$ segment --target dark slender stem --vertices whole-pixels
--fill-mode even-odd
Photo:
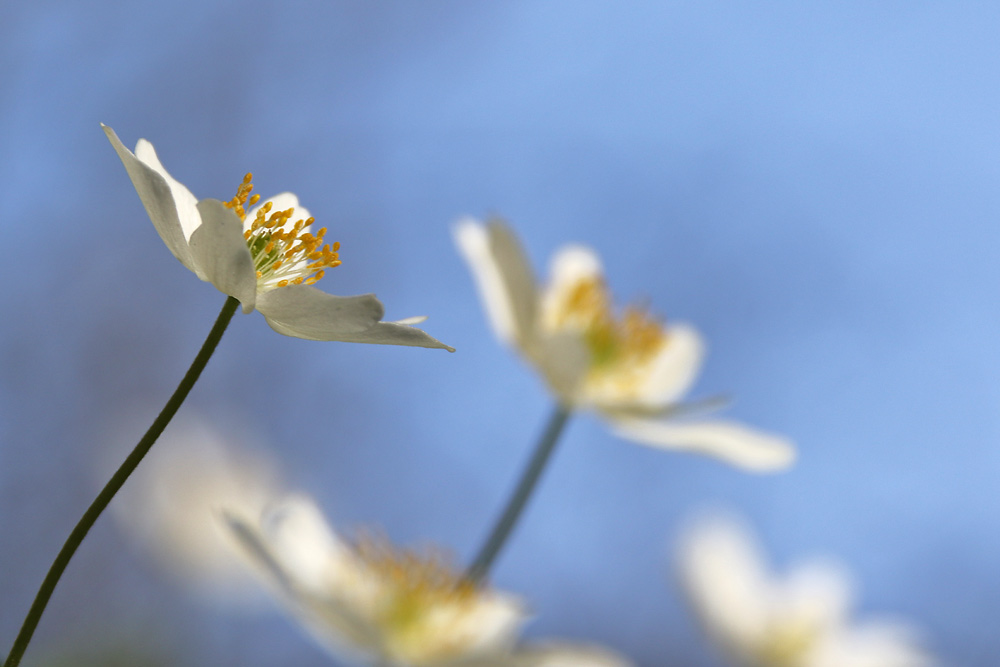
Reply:
[[[88,508],[70,534],[47,573],[5,662],[3,667],[16,667],[20,662],[51,596],[59,580],[72,557],[92,526],[147,453],[173,417],[203,371],[239,305],[239,301],[232,297],[228,297],[216,321],[197,355],[175,391],[145,434]]]
[[[516,488],[509,500],[505,509],[497,521],[489,537],[465,573],[466,579],[477,583],[485,579],[495,559],[515,526],[527,503],[557,443],[571,412],[566,406],[558,405],[551,416],[528,464],[524,470]]]

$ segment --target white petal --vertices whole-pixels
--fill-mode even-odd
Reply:
[[[267,572],[269,582],[294,616],[298,618],[316,639],[335,654],[346,653],[351,656],[372,655],[379,649],[379,631],[364,616],[364,610],[353,608],[350,596],[336,595],[338,584],[357,582],[357,566],[352,552],[331,530],[319,510],[310,499],[296,495],[275,506],[258,522],[230,515],[227,522],[248,554]]]
[[[851,628],[844,628],[838,633],[829,636],[810,659],[806,667],[930,667],[938,663],[921,648],[915,632],[904,624],[883,622],[871,623]]]
[[[422,323],[428,319],[428,316],[411,316],[413,317],[406,318],[399,320],[394,321],[395,324],[410,326]]]
[[[254,264],[243,235],[242,222],[234,211],[217,200],[207,199],[199,202],[197,209],[204,223],[190,237],[190,247],[195,260],[207,278],[217,289],[239,300],[245,313],[252,312],[255,306],[257,291],[257,282]]]
[[[280,334],[311,340],[350,342],[410,346],[444,349],[454,352],[453,348],[438,341],[421,330],[400,322],[379,322],[385,308],[373,294],[350,297],[333,296],[310,286],[289,286],[268,291],[257,296],[257,307],[272,328]]]
[[[571,289],[582,281],[601,277],[603,273],[602,265],[598,256],[591,248],[580,245],[567,245],[557,251],[550,261],[550,289],[558,290]]]
[[[343,561],[351,557],[349,548],[345,546],[330,527],[315,502],[305,496],[295,494],[268,508],[261,520],[261,533],[283,569],[294,574],[295,581],[299,587],[312,590],[321,590],[328,584],[331,566],[336,567]]]
[[[343,342],[408,346],[438,349],[444,349],[453,353],[456,349],[437,340],[422,330],[400,322],[380,322],[361,332],[341,335],[334,339],[317,339],[321,340],[335,340]],[[281,333],[286,333],[280,330],[271,322],[271,326]]]
[[[562,403],[568,406],[578,405],[581,399],[579,391],[590,364],[590,352],[582,338],[574,333],[560,333],[551,335],[542,335],[532,341],[525,350],[526,355],[538,369],[548,384],[550,389]]]
[[[777,583],[773,598],[773,604],[789,617],[796,619],[799,624],[812,628],[823,634],[828,634],[841,627],[846,620],[853,596],[853,589],[848,572],[844,567],[831,561],[816,561],[800,565],[791,571],[783,581]]]
[[[172,177],[160,161],[153,145],[145,139],[140,139],[137,143],[135,151],[135,157],[162,176],[169,187],[177,208],[178,219],[185,238],[189,240],[191,236],[201,223],[200,217],[195,209],[197,202],[196,197],[181,183]]]
[[[667,342],[655,358],[649,362],[649,368],[639,390],[640,402],[651,407],[661,407],[675,402],[685,395],[697,377],[704,357],[705,347],[699,332],[689,325],[679,324],[667,327]]]
[[[513,647],[527,617],[527,613],[521,600],[513,596],[493,591],[478,592],[474,601],[449,602],[443,601],[423,610],[418,633],[421,640],[400,652],[418,665],[457,659],[458,664],[476,661],[479,657],[494,656],[508,653]]]
[[[341,340],[343,336],[363,332],[376,324],[384,313],[384,307],[373,294],[345,297],[331,295],[310,286],[294,285],[274,289],[257,295],[257,308],[265,317],[272,328],[285,335],[314,340]]]
[[[791,442],[782,437],[755,430],[737,423],[720,421],[676,423],[667,421],[627,417],[621,419],[611,416],[613,430],[621,437],[652,446],[704,454],[715,457],[739,467],[758,472],[773,471],[787,468],[795,460],[795,449]]]
[[[770,613],[769,604],[772,585],[756,544],[747,530],[735,520],[724,516],[702,517],[685,531],[680,544],[678,564],[683,586],[706,630],[737,655],[753,650],[766,631]]]
[[[464,219],[457,224],[454,231],[454,237],[459,250],[468,263],[485,309],[496,334],[502,341],[521,345],[534,335],[538,303],[536,282],[529,263],[514,233],[502,222],[494,221],[485,226],[474,219]]]
[[[137,145],[137,150],[143,152],[146,158],[153,161],[154,165],[149,164],[129,151],[110,127],[101,125],[123,164],[155,228],[170,251],[184,266],[196,274],[201,280],[206,280],[204,273],[200,270],[192,256],[187,240],[194,228],[200,224],[194,196],[182,185],[173,179],[161,166],[150,143],[143,140]]]
[[[516,660],[514,664],[518,667],[629,667],[632,663],[622,656],[601,647],[586,645],[576,645],[564,643],[547,643],[527,647],[516,652]]]

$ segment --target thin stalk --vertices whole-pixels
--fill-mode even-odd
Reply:
[[[48,571],[25,619],[3,667],[16,667],[20,662],[51,596],[67,565],[95,522],[147,453],[173,417],[196,382],[216,348],[239,305],[239,301],[232,297],[228,297],[211,330],[194,360],[178,386],[148,430],[87,509],[68,537]]]
[[[492,565],[516,524],[533,492],[536,485],[548,462],[550,457],[571,414],[571,410],[563,405],[557,405],[550,418],[542,435],[535,448],[534,452],[504,510],[500,516],[488,538],[465,573],[466,579],[477,583],[484,580]]]

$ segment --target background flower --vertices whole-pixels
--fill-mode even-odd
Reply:
[[[705,411],[703,406],[687,406],[682,400],[700,370],[704,346],[697,331],[689,325],[664,323],[640,307],[629,306],[619,311],[613,302],[596,252],[582,246],[565,246],[552,257],[549,281],[539,284],[512,228],[498,219],[486,224],[466,218],[455,228],[455,240],[472,273],[494,331],[501,340],[514,346],[541,374],[561,405],[577,409],[593,409],[609,421],[620,436],[653,446],[708,454],[754,471],[786,468],[794,458],[794,448],[788,440],[732,422],[678,420],[674,417]]]
[[[706,630],[738,664],[754,667],[929,667],[933,660],[918,647],[914,630],[899,622],[874,621],[852,622],[849,616],[853,590],[846,573],[838,566],[826,561],[805,562],[781,576],[772,573],[747,530],[735,520],[718,515],[703,518],[692,526],[682,540],[679,550],[679,571],[690,601]]]

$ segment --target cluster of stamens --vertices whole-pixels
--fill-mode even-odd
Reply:
[[[644,310],[634,306],[628,307],[620,318],[615,317],[613,306],[607,287],[599,277],[589,277],[578,281],[567,293],[553,324],[557,329],[573,329],[582,331],[591,354],[592,365],[596,369],[610,365],[639,365],[653,357],[666,341],[666,334],[662,324]]]
[[[476,585],[458,574],[445,553],[432,551],[422,552],[395,548],[386,538],[365,534],[355,542],[355,552],[363,563],[392,594],[397,606],[423,608],[445,600],[460,600],[475,595]]]
[[[224,205],[235,211],[244,223],[244,236],[254,262],[259,290],[264,291],[290,285],[312,285],[323,277],[326,269],[341,265],[338,254],[340,245],[338,241],[331,245],[322,243],[328,229],[322,227],[315,235],[308,231],[315,218],[300,219],[293,222],[295,208],[272,212],[272,202],[267,202],[257,210],[253,220],[248,221],[246,207],[255,205],[260,199],[259,195],[253,193],[252,174],[248,173],[240,184],[236,196]]]
[[[757,648],[756,652],[760,660],[764,664],[776,667],[797,667],[802,664],[814,645],[818,634],[817,629],[813,624],[794,619],[785,619],[775,622],[768,630],[764,639]]]

